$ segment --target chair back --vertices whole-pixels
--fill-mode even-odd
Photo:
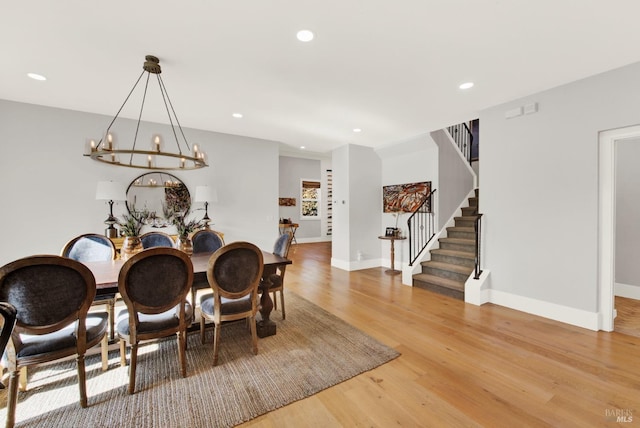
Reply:
[[[63,248],[60,255],[68,258],[82,262],[103,261],[116,259],[116,248],[114,244],[108,237],[97,234],[84,234],[74,238],[67,243]]]
[[[140,238],[144,249],[156,247],[174,247],[175,244],[171,236],[165,233],[153,231],[143,234]]]
[[[224,246],[215,252],[208,261],[207,278],[216,298],[223,297],[231,299],[237,299],[252,294],[257,295],[258,286],[262,275],[264,263],[261,250],[253,244],[246,242],[235,242]],[[258,299],[251,299],[255,302]]]
[[[278,237],[274,245],[273,254],[283,257],[287,258],[291,244],[293,235],[288,230]]]
[[[0,301],[6,301],[17,309],[16,328],[14,332],[14,339],[18,336],[15,333],[44,334],[58,330],[76,320],[80,320],[78,333],[79,343],[86,337],[84,320],[96,294],[95,278],[90,270],[80,262],[60,256],[37,255],[17,260],[0,268]]]
[[[216,232],[212,230],[208,229],[203,229],[196,232],[191,238],[193,247],[193,253],[214,252],[225,245],[222,237]]]
[[[2,317],[3,321],[2,329],[0,335],[0,355],[3,354],[8,342],[10,338],[16,322],[17,312],[15,307],[9,303],[5,302],[0,302],[0,316]]]
[[[135,255],[126,261],[120,270],[118,288],[128,308],[130,313],[158,314],[166,311],[184,302],[191,288],[193,280],[193,266],[187,254],[175,248],[158,247],[145,250]],[[184,311],[184,305],[180,306]]]

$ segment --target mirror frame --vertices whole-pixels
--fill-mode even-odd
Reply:
[[[156,225],[156,227],[162,227],[170,225],[169,220],[164,216],[167,214],[166,209],[169,203],[167,199],[169,189],[176,189],[172,192],[178,200],[178,211],[188,211],[191,206],[191,196],[189,190],[182,180],[171,174],[159,171],[153,171],[141,175],[137,177],[131,182],[127,188],[126,194],[127,198],[125,202],[129,214],[139,220],[141,211],[137,210],[133,203],[130,203],[130,197],[132,192],[132,188],[140,187],[155,188],[165,188],[165,199],[160,201],[164,211],[159,215],[156,213],[155,218],[163,219],[166,221],[161,225]],[[149,179],[156,179],[155,184],[149,184]],[[168,188],[167,183],[173,183]],[[144,224],[149,224],[147,219]]]

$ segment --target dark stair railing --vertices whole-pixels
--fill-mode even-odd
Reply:
[[[474,223],[475,241],[475,256],[474,279],[479,279],[482,272],[481,265],[481,222],[483,214],[478,213]]]
[[[470,165],[472,162],[472,153],[473,135],[471,130],[466,123],[462,123],[447,127],[449,133],[453,139],[467,161]]]
[[[433,196],[437,190],[432,190],[424,199],[421,204],[411,215],[407,221],[409,242],[409,266],[412,266],[420,254],[435,235],[434,214],[434,200]]]

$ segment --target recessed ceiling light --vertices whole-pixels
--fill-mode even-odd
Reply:
[[[297,39],[303,42],[308,42],[312,40],[313,40],[314,36],[313,32],[309,30],[301,30],[297,32]]]
[[[302,150],[306,149],[306,147],[304,146],[300,146],[301,151]]]
[[[243,116],[243,114],[239,113],[234,113],[231,115],[235,118],[242,118]]]
[[[46,80],[46,77],[42,75],[34,73],[27,73],[27,76],[35,80],[44,81]]]
[[[354,128],[353,131],[354,133],[358,133],[362,132],[362,129],[358,128]]]
[[[474,83],[472,82],[466,82],[459,85],[459,88],[464,90],[465,89],[469,89],[474,86]]]

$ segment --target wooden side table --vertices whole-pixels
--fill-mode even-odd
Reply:
[[[281,236],[285,231],[290,231],[292,235],[292,243],[297,243],[295,236],[296,231],[299,226],[299,224],[295,223],[279,223],[279,228]]]
[[[399,270],[395,270],[394,266],[395,258],[395,251],[394,244],[396,240],[405,240],[407,237],[385,236],[380,236],[377,238],[384,240],[390,240],[390,255],[391,257],[390,268],[384,272],[390,275],[396,275],[402,272]]]

